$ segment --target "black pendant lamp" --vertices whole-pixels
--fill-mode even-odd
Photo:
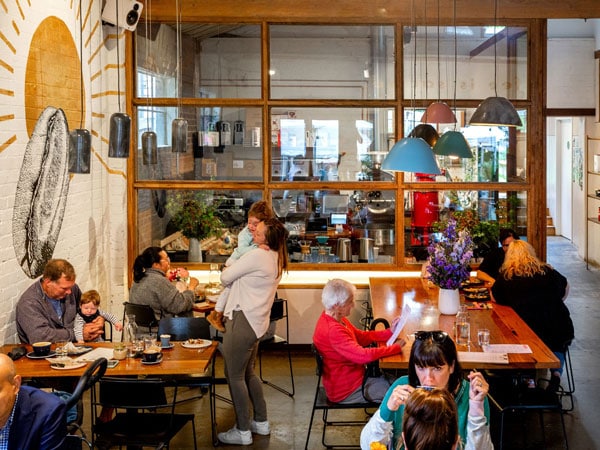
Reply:
[[[79,46],[80,68],[80,109],[81,113],[80,120],[80,128],[70,131],[69,148],[69,173],[90,174],[91,139],[91,135],[89,131],[83,128],[84,108],[84,85],[83,74],[82,51],[82,8],[81,10],[82,1],[80,0],[79,5],[79,22],[80,27]]]
[[[117,37],[117,71],[118,93],[119,112],[112,114],[110,118],[109,143],[109,157],[118,158],[128,158],[129,156],[131,121],[130,117],[125,113],[121,111],[121,104],[120,95],[121,91],[120,84],[120,62],[119,41]],[[118,1],[115,5],[116,15],[116,23],[119,24],[119,15]],[[118,33],[118,24],[116,27]]]

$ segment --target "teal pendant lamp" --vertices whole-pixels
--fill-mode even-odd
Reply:
[[[430,146],[421,138],[408,137],[396,142],[384,160],[381,167],[383,170],[422,173],[436,175],[440,175],[441,171]]]
[[[447,131],[439,138],[433,148],[434,153],[441,156],[448,156],[452,158],[474,158],[470,147],[466,139],[463,134],[457,131]]]

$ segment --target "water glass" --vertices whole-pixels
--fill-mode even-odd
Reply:
[[[68,341],[57,341],[56,344],[55,351],[57,356],[60,357],[64,357],[68,356]]]
[[[488,329],[483,328],[478,330],[478,341],[479,345],[483,348],[486,346],[490,345],[490,333],[489,329]]]

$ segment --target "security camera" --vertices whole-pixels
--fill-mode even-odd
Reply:
[[[143,5],[141,2],[133,0],[106,0],[102,13],[102,19],[104,23],[124,28],[130,31],[134,31],[139,21]]]

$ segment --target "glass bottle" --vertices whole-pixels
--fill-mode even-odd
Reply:
[[[138,328],[137,324],[135,320],[135,314],[126,314],[125,319],[124,334],[123,341],[129,343],[134,342],[137,338],[138,332]]]
[[[456,316],[455,327],[455,340],[457,345],[470,345],[470,320],[468,311],[467,306],[463,304],[460,307],[458,312]]]

